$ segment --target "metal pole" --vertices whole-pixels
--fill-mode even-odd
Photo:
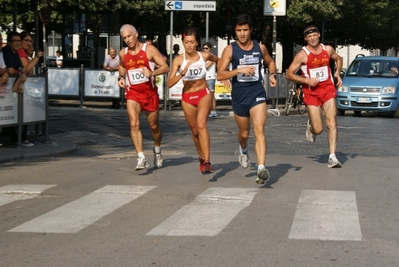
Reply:
[[[209,12],[206,12],[206,42],[208,42],[209,38]]]
[[[273,16],[273,35],[272,33],[273,41],[273,47],[272,56],[275,62],[276,60],[276,35],[277,37],[276,30],[276,16]]]
[[[46,69],[44,69],[45,81],[45,99],[46,103],[45,107],[46,113],[45,112],[46,121],[43,125],[42,123],[42,131],[44,134],[44,138],[43,143],[49,144],[53,143],[50,141],[49,134],[49,115],[48,92],[48,70]]]
[[[55,52],[55,32],[56,31],[52,30],[52,35],[53,49],[53,55],[57,54]]]
[[[44,51],[43,59],[44,57],[43,63],[43,67],[46,68],[46,56],[48,55],[46,39],[46,27],[43,23],[42,32],[43,30],[43,53]]]
[[[171,11],[170,14],[170,40],[169,45],[170,43],[169,56],[169,65],[173,64],[172,63],[173,55],[172,56],[173,46],[173,11]],[[165,112],[167,110],[169,93],[169,89],[166,85],[164,88],[164,108]],[[166,81],[169,75],[165,75]]]

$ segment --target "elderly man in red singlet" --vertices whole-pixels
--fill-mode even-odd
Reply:
[[[342,166],[336,157],[335,153],[338,135],[336,119],[336,99],[337,92],[334,83],[334,76],[336,79],[336,85],[339,86],[342,84],[340,73],[342,66],[342,59],[331,46],[320,43],[320,32],[316,26],[310,25],[305,28],[304,33],[304,38],[307,43],[295,57],[286,74],[286,78],[294,82],[303,84],[303,89],[304,101],[307,106],[309,117],[307,125],[306,135],[307,141],[314,142],[316,138],[323,130],[322,114],[324,113],[328,134],[329,154],[328,167],[333,168],[338,168]],[[331,57],[336,63],[336,69],[333,77],[329,65]],[[296,75],[296,71],[301,68],[302,76]]]
[[[160,168],[163,163],[160,146],[162,137],[162,131],[159,124],[159,98],[155,81],[155,76],[169,72],[169,67],[156,47],[138,41],[138,33],[134,26],[125,23],[120,30],[120,34],[127,46],[120,51],[119,55],[120,59],[118,85],[125,88],[125,94],[127,111],[130,123],[130,134],[132,142],[138,154],[136,171],[150,167],[143,152],[142,135],[140,128],[140,113],[144,110],[151,131],[154,142],[154,164],[156,168]]]

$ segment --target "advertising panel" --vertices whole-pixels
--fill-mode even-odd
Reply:
[[[84,96],[92,97],[96,97],[119,98],[120,96],[120,90],[118,84],[118,77],[119,75],[117,71],[91,70],[85,70],[84,75]]]
[[[24,85],[23,102],[23,123],[27,123],[45,121],[46,119],[46,107],[45,76],[35,76],[33,77],[28,77]]]
[[[80,73],[80,69],[76,69],[54,68],[48,68],[48,94],[51,95],[75,96],[79,96],[79,87]]]
[[[14,77],[9,77],[8,83],[5,85],[1,85],[0,88],[0,125],[8,125],[17,124],[18,122],[18,94],[13,92],[12,89],[13,86],[16,78]]]

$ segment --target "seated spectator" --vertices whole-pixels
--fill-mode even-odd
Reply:
[[[57,50],[56,53],[56,60],[54,61],[52,61],[52,65],[59,68],[63,67],[63,57],[60,50]]]

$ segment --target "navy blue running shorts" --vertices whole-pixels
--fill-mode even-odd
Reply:
[[[264,87],[261,84],[253,87],[241,88],[237,90],[232,89],[232,109],[236,115],[246,117],[250,116],[249,112],[251,108],[261,103],[265,103],[267,99],[266,94]]]

